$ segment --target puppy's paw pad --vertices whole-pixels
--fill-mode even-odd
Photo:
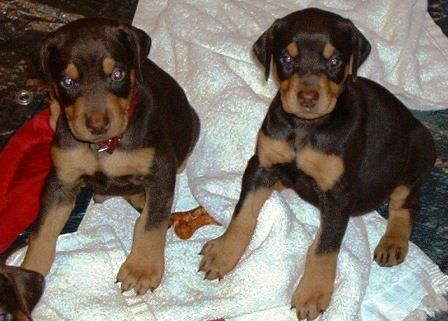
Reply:
[[[399,264],[404,261],[408,251],[408,241],[388,236],[383,236],[376,248],[374,252],[374,259],[380,266],[384,266],[388,267],[393,266]]]
[[[301,284],[296,290],[292,298],[291,306],[296,309],[296,313],[299,320],[313,320],[315,319],[328,308],[331,299],[332,291],[333,287],[326,287],[321,284],[315,284],[315,286],[308,286]]]
[[[134,289],[137,295],[144,295],[148,290],[152,291],[160,285],[164,271],[164,267],[163,263],[157,263],[153,261],[141,260],[135,258],[129,257],[122,265],[117,276],[117,281],[121,283],[121,288],[122,292]]]
[[[228,241],[227,239],[221,237],[207,242],[202,249],[200,253],[203,257],[200,263],[199,270],[205,272],[204,278],[209,280],[220,279],[230,271],[231,271],[238,262],[241,256],[241,251],[237,243]]]
[[[292,307],[296,308],[296,313],[299,320],[313,320],[315,319],[328,308],[329,303],[331,295],[320,294],[315,294],[308,297],[304,297],[293,299]]]

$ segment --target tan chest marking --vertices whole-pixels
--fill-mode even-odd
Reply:
[[[297,167],[315,180],[319,187],[323,191],[327,191],[333,188],[333,187],[340,179],[344,172],[344,163],[342,158],[336,155],[330,154],[326,154],[308,147],[306,147],[298,153],[296,159]]]
[[[97,169],[97,161],[92,152],[87,146],[85,146],[69,149],[62,149],[56,146],[53,146],[51,151],[52,155],[52,159],[59,179],[68,183],[72,183],[79,179],[83,175],[93,175]]]
[[[144,176],[150,174],[150,170],[152,166],[155,152],[154,148],[146,148],[140,150],[129,152],[116,151],[110,155],[107,155],[99,160],[99,169],[108,176],[113,177],[128,175],[142,175]]]
[[[64,149],[54,146],[52,149],[52,159],[57,172],[58,177],[63,181],[69,183],[74,182],[84,175],[94,175],[96,171],[100,171],[110,177],[116,177],[128,175],[148,175],[152,166],[155,152],[153,148],[147,148],[131,152],[116,151],[112,154],[105,155],[99,159],[89,147],[85,146],[69,149]]]
[[[257,154],[259,158],[260,163],[262,167],[268,167],[277,164],[286,163],[292,161],[295,157],[295,153],[290,143],[284,140],[277,140],[267,136],[261,131],[260,131],[258,135],[257,148]]]

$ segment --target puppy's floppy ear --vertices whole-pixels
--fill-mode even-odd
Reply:
[[[45,81],[51,81],[51,71],[49,66],[52,54],[56,48],[57,44],[61,41],[60,37],[54,34],[50,34],[49,36],[42,41],[40,49],[38,58],[40,62],[40,70],[43,77]]]
[[[143,78],[141,69],[143,64],[147,57],[150,51],[152,41],[150,37],[147,33],[140,29],[132,26],[125,25],[121,25],[121,30],[125,33],[134,55],[134,65],[136,69],[136,77],[139,82],[143,82]]]
[[[23,269],[18,267],[8,266],[0,266],[0,311],[13,315],[13,320],[31,320],[31,313],[38,302],[44,290],[45,282],[44,277],[40,274],[36,272]]]
[[[368,56],[371,50],[371,46],[369,42],[356,26],[350,21],[349,22],[352,35],[352,56],[351,77],[354,82],[357,78],[357,71],[360,66],[365,60]]]
[[[273,45],[275,31],[278,25],[280,20],[278,18],[258,39],[253,46],[253,51],[255,55],[260,62],[265,68],[265,75],[267,81],[269,77]]]

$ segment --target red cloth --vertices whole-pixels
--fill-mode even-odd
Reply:
[[[37,216],[39,210],[40,200],[40,195],[47,175],[51,168],[51,164],[50,151],[54,133],[49,124],[50,110],[46,109],[34,117],[21,128],[16,133],[0,153],[0,253],[7,249],[14,241],[18,236],[22,232],[33,223]]]

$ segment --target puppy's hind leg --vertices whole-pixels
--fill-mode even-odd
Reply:
[[[79,190],[77,185],[64,183],[58,179],[56,174],[53,170],[47,178],[43,194],[41,200],[41,207],[38,220],[29,240],[29,244],[26,255],[21,267],[44,275],[48,274],[55,257],[56,245],[57,239],[69,217],[74,207],[76,196]]]
[[[402,263],[406,256],[408,251],[408,244],[412,230],[413,220],[420,210],[419,189],[415,188],[411,191],[407,186],[401,185],[396,187],[390,197],[389,204],[389,216],[386,231],[377,246],[374,252],[374,260],[381,266],[389,267]]]
[[[386,231],[384,235],[379,242],[374,252],[374,260],[381,266],[393,266],[401,263],[406,257],[408,250],[408,243],[412,232],[413,222],[420,210],[420,200],[419,195],[421,185],[426,181],[435,162],[435,149],[430,132],[423,126],[416,129],[411,135],[411,153],[409,157],[410,161],[407,169],[401,183],[394,189],[389,199],[389,216]]]

